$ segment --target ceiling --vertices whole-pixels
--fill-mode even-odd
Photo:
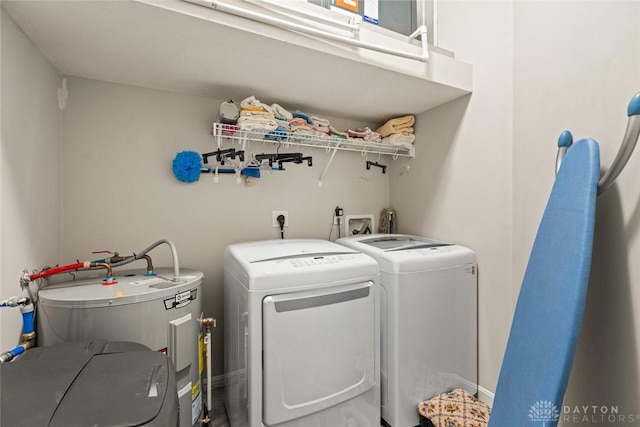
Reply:
[[[2,0],[2,7],[61,74],[181,93],[236,100],[252,95],[266,102],[277,102],[286,107],[315,113],[379,123],[398,115],[417,114],[471,92],[472,66],[434,51],[427,63],[341,46],[177,0],[121,1],[60,1]]]

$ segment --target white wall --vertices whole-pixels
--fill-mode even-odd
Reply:
[[[90,257],[93,250],[116,250],[123,254],[142,249],[162,237],[172,240],[177,247],[181,265],[205,272],[203,291],[205,314],[217,318],[219,327],[214,332],[214,373],[222,374],[223,286],[223,249],[229,243],[279,237],[279,231],[272,227],[272,210],[288,210],[290,226],[285,229],[285,238],[306,237],[328,239],[331,228],[334,208],[339,205],[349,214],[372,213],[377,216],[389,202],[389,177],[378,169],[366,170],[365,160],[360,153],[338,152],[320,189],[318,181],[330,155],[323,149],[291,146],[288,150],[313,156],[313,166],[285,164],[286,171],[262,177],[252,186],[237,185],[232,175],[221,175],[219,184],[215,184],[211,175],[202,177],[200,181],[189,184],[178,182],[171,170],[171,162],[177,152],[188,149],[203,153],[217,149],[209,132],[221,100],[202,98],[76,78],[69,78],[69,105],[64,114],[63,183],[63,257],[66,262]],[[151,253],[155,266],[170,265],[169,249],[161,247]],[[247,149],[258,153],[276,151],[272,144],[248,144]],[[337,118],[329,118],[340,128],[357,126],[363,123],[347,123]],[[231,144],[225,143],[223,148],[231,148]],[[338,237],[335,230],[331,239]]]
[[[391,203],[397,209],[400,231],[427,236],[468,246],[476,252],[479,266],[479,384],[488,391],[494,391],[510,324],[515,296],[512,280],[512,121],[512,60],[513,56],[512,5],[507,2],[447,2],[440,3],[440,45],[455,52],[457,58],[473,64],[474,90],[472,96],[454,101],[419,115],[416,127],[416,158],[408,163],[410,170],[401,175],[402,163],[397,164],[391,172]],[[481,397],[487,397],[481,390]]]
[[[571,129],[577,138],[591,136],[601,142],[602,165],[609,166],[618,148],[626,121],[626,106],[631,96],[640,89],[640,2],[510,2],[442,1],[439,16],[441,47],[453,50],[458,58],[474,63],[474,93],[466,100],[458,100],[420,115],[417,123],[417,157],[401,177],[401,166],[392,170],[391,201],[398,211],[401,231],[423,234],[464,244],[476,250],[480,264],[479,363],[481,388],[494,391],[515,302],[534,237],[553,181],[557,137],[563,129]],[[637,157],[633,157],[615,187],[599,198],[591,282],[579,348],[565,402],[572,411],[576,405],[617,405],[621,414],[638,414],[640,397],[639,351],[640,333],[640,274],[633,267],[640,251],[638,201],[640,197]],[[564,420],[565,425],[577,425],[574,419]]]
[[[565,129],[571,129],[575,138],[592,137],[600,143],[602,165],[606,168],[617,152],[626,124],[626,108],[631,96],[640,90],[640,2],[514,2],[514,175],[514,267],[520,282],[538,224],[552,184],[557,137]],[[640,226],[638,205],[640,198],[640,157],[636,152],[614,186],[598,199],[593,262],[584,321],[565,405],[573,411],[576,405],[618,406],[621,415],[640,414],[640,314],[640,273],[635,267],[640,256]],[[570,418],[563,425],[588,425],[581,419]],[[629,425],[619,419],[604,425]]]
[[[222,320],[222,250],[227,243],[278,236],[270,226],[271,210],[289,210],[291,223],[287,237],[328,237],[333,208],[340,204],[347,213],[376,213],[391,203],[398,213],[401,232],[416,233],[461,243],[475,250],[480,264],[479,363],[480,385],[489,392],[494,390],[520,281],[553,178],[556,139],[561,130],[569,127],[577,137],[592,136],[601,142],[603,166],[611,163],[624,129],[626,102],[640,87],[640,5],[636,2],[534,2],[444,1],[440,3],[440,46],[454,51],[459,59],[474,63],[474,94],[418,116],[416,160],[394,162],[388,176],[364,169],[364,161],[358,153],[339,153],[322,188],[316,183],[329,155],[313,148],[315,166],[287,165],[287,172],[265,177],[252,187],[239,186],[224,177],[218,185],[206,180],[192,184],[177,183],[169,170],[174,153],[187,148],[202,152],[215,148],[207,133],[220,100],[185,96],[74,78],[69,81],[70,101],[63,115],[63,160],[59,162],[59,115],[55,93],[60,77],[7,17],[2,15],[2,114],[0,266],[2,297],[21,293],[16,282],[23,269],[88,257],[93,249],[114,249],[124,253],[137,250],[160,238],[169,238],[177,244],[182,264],[205,271],[204,297],[207,314]],[[621,412],[639,413],[640,274],[633,267],[640,251],[638,239],[640,190],[636,154],[613,188],[599,199],[593,268],[585,320],[567,399],[568,405],[618,405]],[[20,322],[16,313],[2,311],[2,349],[18,342]],[[217,349],[215,371],[221,373],[221,322],[213,342]],[[169,265],[168,250],[153,253],[158,265]],[[62,164],[63,196],[61,204],[58,165]],[[412,167],[401,176],[404,164]]]
[[[5,298],[13,295],[26,296],[20,289],[19,282],[23,269],[32,269],[60,262],[60,223],[61,219],[60,184],[60,159],[59,114],[57,103],[57,90],[60,80],[56,72],[1,8],[1,115],[0,190],[0,234],[1,238],[0,257],[0,297]],[[19,308],[0,310],[0,349],[4,351],[12,348],[20,342],[22,323]]]

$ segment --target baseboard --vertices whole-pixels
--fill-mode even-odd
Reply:
[[[220,375],[212,377],[211,381],[211,385],[212,389],[222,388],[226,387],[228,376],[223,374],[224,375]],[[203,378],[203,384],[205,388],[206,386],[206,378]]]
[[[478,385],[478,398],[485,403],[492,408],[495,395],[494,393],[483,387]],[[212,377],[212,389],[224,388],[228,382],[230,375],[220,375]],[[205,380],[205,386],[206,384],[206,378]]]
[[[490,407],[492,408],[495,395],[494,393],[488,390],[481,386],[478,386],[478,398],[485,403]]]

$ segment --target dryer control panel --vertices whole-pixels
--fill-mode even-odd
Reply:
[[[320,265],[333,264],[337,264],[348,260],[353,259],[353,255],[339,255],[337,256],[317,256],[304,258],[294,259],[290,259],[289,262],[293,267],[297,268],[315,266]]]

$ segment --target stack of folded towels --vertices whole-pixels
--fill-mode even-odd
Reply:
[[[314,115],[310,117],[312,122],[311,126],[315,131],[324,136],[330,135],[330,123],[327,119]]]
[[[261,102],[253,96],[250,96],[241,101],[240,116],[237,122],[237,124],[240,130],[251,132],[263,132],[265,133],[273,131],[278,128],[278,124],[275,119],[275,115],[273,109],[268,105]]]
[[[313,136],[320,137],[330,135],[330,125],[329,120],[320,117],[307,114],[297,110],[292,114],[292,118],[288,122],[292,133],[300,135]]]
[[[389,120],[376,131],[382,136],[382,143],[409,148],[411,148],[415,140],[414,130],[412,126],[415,122],[415,117],[411,115],[395,118]]]
[[[377,132],[373,131],[368,127],[364,127],[362,128],[358,128],[355,130],[348,129],[347,133],[349,138],[356,139],[362,139],[367,142],[380,143],[381,141],[381,135]]]
[[[279,104],[275,103],[271,105],[271,109],[274,115],[274,119],[277,125],[276,129],[271,131],[265,135],[265,139],[279,141],[284,141],[289,136],[290,130],[289,120],[293,117],[291,113]]]
[[[354,130],[342,131],[338,130],[330,124],[329,120],[318,116],[307,114],[298,110],[292,113],[277,103],[270,105],[263,103],[254,96],[250,96],[241,101],[237,125],[240,130],[255,133],[263,133],[266,140],[285,141],[290,134],[312,137],[327,137],[362,140],[366,142],[387,144],[400,147],[411,148],[415,140],[414,129],[415,117],[411,115],[390,119],[374,132],[368,127],[358,128]]]

